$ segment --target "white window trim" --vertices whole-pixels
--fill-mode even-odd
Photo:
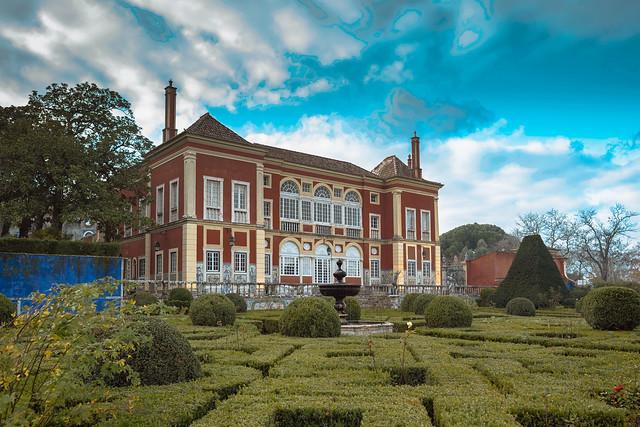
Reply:
[[[268,173],[264,173],[263,176],[265,178],[269,177],[268,178],[268,182],[269,184],[267,185],[263,183],[263,188],[272,188],[272,174]]]
[[[429,281],[427,280],[431,279],[432,274],[431,265],[431,260],[424,260],[423,258],[422,263],[422,272],[423,280],[425,281]],[[425,274],[425,264],[427,264],[429,265],[428,274]]]
[[[272,199],[263,199],[263,217],[265,225],[267,224],[267,218],[269,219],[269,223],[270,227],[268,228],[272,229],[273,227],[273,203]],[[264,204],[268,204],[270,207],[270,214],[267,216],[264,211]]]
[[[312,199],[308,197],[301,197],[299,201],[300,215],[300,222],[308,224],[313,224],[314,222],[314,204],[313,199]],[[309,206],[310,218],[306,219],[303,219],[303,210],[302,208],[303,202],[309,202]]]
[[[413,211],[414,225],[413,231],[414,235],[414,238],[410,240],[416,240],[417,235],[417,226],[416,209],[414,208],[405,208],[405,237],[408,241],[409,237],[409,230],[410,232],[409,226],[408,215],[407,215],[409,211]]]
[[[303,180],[300,185],[300,192],[302,193],[309,194],[313,195],[314,192],[313,183],[314,182]],[[310,186],[310,191],[304,191],[304,187],[306,183],[307,184]]]
[[[155,251],[154,254],[154,279],[157,280],[162,280],[164,275],[164,251],[160,250],[161,251]],[[161,277],[162,278],[158,279],[158,265],[160,265],[160,273]],[[160,255],[161,262],[159,264],[158,261],[158,255]]]
[[[378,240],[381,239],[381,215],[379,214],[369,214],[369,238],[373,239],[372,235],[372,231],[377,229],[378,233],[378,237],[374,240]],[[374,216],[378,218],[378,228],[372,228],[371,224],[371,220]]]
[[[380,203],[380,193],[376,192],[371,192],[369,193],[370,197],[370,203],[375,205],[379,205]],[[377,202],[375,202],[373,201],[373,197],[374,195],[377,196]]]
[[[232,215],[232,219],[231,217],[233,223],[247,224],[251,224],[251,213],[250,209],[251,205],[251,196],[250,183],[242,181],[232,180],[231,193],[231,198],[232,206],[231,204]],[[234,196],[235,190],[234,192],[235,185],[245,185],[247,190],[246,199],[246,209],[247,221],[242,223],[235,221],[235,215]]]
[[[237,251],[233,251],[232,257],[233,273],[242,274],[247,274],[249,269],[249,252],[245,250],[235,250]],[[245,270],[243,271],[236,270],[236,264],[235,260],[236,254],[244,254],[245,256]]]
[[[168,260],[168,273],[171,274],[178,274],[179,267],[178,248],[173,248],[168,250],[169,257]],[[175,271],[171,271],[171,257],[174,252],[176,254],[176,258]]]
[[[155,218],[156,224],[161,225],[165,224],[166,213],[164,207],[165,203],[165,186],[166,185],[163,184],[156,186],[155,197],[155,207],[156,205],[155,212]],[[162,210],[162,222],[158,221],[159,214],[158,213],[158,190],[162,188],[162,204],[161,202]]]
[[[207,219],[206,213],[207,209],[206,200],[206,196],[207,180],[219,181],[220,185],[220,192],[219,196],[220,204],[219,211],[220,209],[220,219],[217,221],[224,221],[224,209],[223,211],[224,203],[224,180],[223,178],[208,176],[203,176],[203,191],[202,195],[203,199],[203,219],[211,221],[216,221],[213,219]]]
[[[420,230],[421,232],[420,236],[420,240],[425,241],[432,241],[431,224],[432,214],[430,210],[421,209],[420,212],[420,226],[421,224]],[[424,230],[422,222],[422,215],[425,211],[429,213],[429,225],[428,223],[429,239],[427,240],[423,239]]]
[[[138,271],[137,275],[138,279],[146,279],[146,262],[147,264],[146,257],[144,256],[140,257],[138,257]],[[145,269],[144,269],[141,274],[140,269],[140,265],[141,261],[145,261],[144,262]]]
[[[170,192],[169,197],[169,222],[177,221],[179,219],[180,191],[180,185],[179,178],[175,178],[169,182],[169,188]],[[175,198],[176,202],[175,219],[173,219],[171,202],[172,196],[172,185],[174,182],[177,183],[176,190],[176,194]]]
[[[221,249],[219,248],[205,248],[204,253],[204,267],[205,273],[221,273],[222,269],[222,260],[223,254]],[[218,254],[218,270],[208,270],[207,267],[207,253],[210,252],[217,252]]]
[[[273,267],[272,264],[272,254],[270,253],[264,253],[265,257],[264,261],[265,265],[265,276],[269,276],[269,278],[272,274]]]
[[[407,277],[417,277],[417,261],[415,260],[407,259],[406,269]],[[414,265],[414,274],[412,275],[410,275],[410,271],[409,267],[410,263],[413,263]]]
[[[379,280],[381,275],[380,264],[380,259],[378,258],[370,258],[370,275],[371,279]],[[377,262],[378,266],[378,272],[377,270],[378,275],[377,276],[373,276],[373,272],[374,270],[372,267],[372,266],[374,262]]]

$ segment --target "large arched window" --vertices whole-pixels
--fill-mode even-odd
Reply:
[[[361,204],[359,195],[354,191],[350,191],[345,194],[345,209],[344,222],[347,227],[361,228]]]
[[[280,218],[284,220],[299,220],[299,186],[292,180],[286,180],[281,184],[280,193]]]
[[[297,245],[292,242],[285,242],[280,249],[280,276],[299,276],[299,249]]]
[[[331,224],[331,193],[327,187],[321,186],[315,190],[314,195],[314,219],[316,223],[325,224]]]
[[[346,271],[348,277],[361,277],[361,253],[359,249],[354,246],[349,246],[346,252]]]

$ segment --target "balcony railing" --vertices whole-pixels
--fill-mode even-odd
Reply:
[[[289,232],[298,233],[300,224],[296,222],[281,221],[280,224],[280,230],[284,232]]]
[[[424,241],[431,241],[431,234],[428,232],[422,232],[421,235],[421,240]]]
[[[330,235],[332,234],[332,230],[331,226],[325,225],[317,225],[316,224],[315,229],[316,234],[323,235]]]
[[[348,228],[346,230],[346,237],[353,238],[360,238],[361,236],[361,231],[360,229]]]
[[[246,211],[234,211],[234,222],[237,223],[248,223],[248,215]]]
[[[370,238],[373,239],[379,239],[379,230],[377,229],[373,229],[371,230],[370,231]]]
[[[271,218],[264,218],[264,225],[265,229],[270,230],[272,229],[272,222]]]
[[[416,236],[415,230],[410,230],[410,229],[406,231],[406,238],[409,240],[415,240],[415,234]]]

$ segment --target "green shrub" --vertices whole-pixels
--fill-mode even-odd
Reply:
[[[7,238],[0,238],[0,252],[47,254],[80,255],[105,256],[118,256],[120,253],[120,243],[101,243],[65,240],[61,240],[13,238],[5,237]]]
[[[139,290],[135,292],[133,297],[136,306],[145,306],[155,304],[159,301],[157,297],[150,293],[143,290]]]
[[[511,315],[522,316],[536,316],[536,311],[535,306],[532,301],[526,298],[518,297],[509,301],[506,306],[506,312]]]
[[[347,320],[352,321],[356,321],[360,320],[361,316],[361,308],[359,303],[355,297],[348,296],[344,300],[345,305],[345,309],[347,316]]]
[[[568,296],[561,301],[561,305],[565,307],[572,308],[576,307],[577,302],[587,294],[591,289],[590,287],[574,287],[568,291]]]
[[[493,296],[494,296],[496,292],[496,288],[485,288],[480,290],[480,297],[477,302],[478,306],[483,307],[489,307],[494,305]]]
[[[214,326],[232,325],[235,321],[236,307],[227,297],[219,294],[208,294],[196,298],[190,305],[189,314],[193,325]]]
[[[414,312],[414,304],[417,297],[422,294],[415,293],[411,293],[405,295],[400,305],[400,310],[403,311],[410,312]]]
[[[0,293],[0,325],[11,323],[13,314],[16,312],[16,308],[15,304],[4,295]]]
[[[606,287],[613,287],[611,286],[619,287],[623,287],[632,289],[639,293],[640,293],[640,282],[630,281],[622,281],[608,282],[597,280],[593,282],[595,288]]]
[[[518,297],[524,297],[529,299],[538,307],[552,307],[565,298],[567,291],[561,275],[550,253],[539,235],[531,235],[524,238],[506,277],[499,286],[494,296],[494,301],[498,307],[505,307],[509,300]]]
[[[415,313],[421,315],[425,314],[427,308],[434,299],[436,295],[426,294],[419,294],[413,304]]]
[[[467,327],[471,326],[473,317],[471,310],[467,304],[458,297],[450,296],[436,296],[428,306],[425,312],[425,316],[426,326],[438,328],[463,327]]]
[[[202,370],[199,362],[188,342],[177,329],[158,319],[150,319],[137,322],[132,327],[140,336],[149,338],[138,345],[134,351],[130,353],[127,363],[139,374],[142,385],[163,385],[192,380],[202,376]],[[112,385],[128,385],[128,381],[120,377],[106,381]]]
[[[633,290],[628,288],[618,287],[604,287],[591,290],[581,301],[581,313],[590,326],[595,329],[608,330],[632,330],[640,324],[640,294]]]
[[[309,337],[334,337],[340,335],[340,320],[336,311],[332,305],[323,298],[313,297],[298,298],[288,305],[283,314],[280,320],[280,329],[281,333],[288,336]]]
[[[324,410],[317,408],[301,408],[289,409],[277,408],[273,413],[270,425],[277,427],[296,427],[300,426],[315,427],[333,426],[338,427],[358,427],[361,425],[363,416],[362,411],[355,409],[340,409]]]
[[[180,309],[189,308],[193,300],[193,296],[191,291],[185,288],[175,288],[170,291],[168,296],[167,305],[176,307]]]
[[[245,299],[240,295],[236,293],[229,293],[225,295],[234,305],[237,313],[244,312],[248,311],[247,310],[247,305]]]

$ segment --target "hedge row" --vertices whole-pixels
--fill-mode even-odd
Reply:
[[[45,240],[18,238],[0,238],[0,252],[43,254],[70,255],[110,256],[118,256],[120,253],[120,245],[117,243],[101,243],[77,241],[65,240]]]

